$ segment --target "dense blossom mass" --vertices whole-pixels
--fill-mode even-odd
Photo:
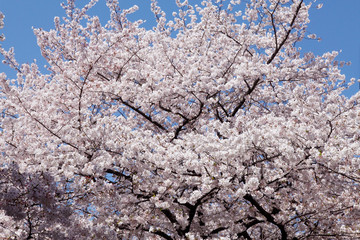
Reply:
[[[0,174],[0,239],[284,239],[360,239],[360,120],[359,93],[347,98],[341,93],[356,81],[346,81],[335,58],[338,53],[332,52],[317,56],[310,52],[302,52],[297,43],[314,35],[307,36],[308,10],[317,7],[309,0],[206,0],[194,5],[176,0],[179,10],[168,18],[155,1],[150,4],[158,24],[150,30],[142,27],[142,20],[130,22],[126,16],[137,10],[137,6],[124,10],[119,8],[118,0],[106,0],[111,18],[104,27],[97,16],[87,16],[87,11],[98,1],[92,0],[83,8],[77,8],[74,0],[68,0],[63,6],[67,17],[55,17],[55,30],[34,29],[43,56],[47,62],[47,71],[41,71],[36,63],[18,65],[13,50],[0,49],[5,62],[18,73],[14,80],[0,72],[1,91],[0,146],[1,157]]]

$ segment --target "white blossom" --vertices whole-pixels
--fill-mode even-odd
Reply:
[[[346,62],[338,62],[336,51],[317,56],[296,46],[305,37],[312,0],[248,0],[206,0],[193,7],[190,1],[175,1],[180,9],[167,20],[167,14],[155,0],[150,5],[158,23],[151,29],[142,28],[142,21],[129,20],[128,15],[138,10],[137,6],[127,9],[120,9],[118,0],[106,0],[111,19],[104,27],[99,17],[87,15],[97,1],[91,0],[82,8],[77,8],[74,0],[62,4],[67,17],[54,19],[55,30],[34,29],[40,50],[46,61],[48,71],[42,73],[36,62],[20,64],[16,61],[14,49],[0,48],[4,61],[18,73],[14,79],[0,72],[0,153],[0,239],[228,239],[319,239],[325,236],[342,239],[360,239],[360,189],[359,92],[348,98],[341,93],[357,81],[353,79],[348,83],[339,68]],[[0,28],[4,24],[0,15]],[[309,38],[317,38],[314,33]]]

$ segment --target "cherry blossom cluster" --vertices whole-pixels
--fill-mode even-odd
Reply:
[[[4,26],[4,22],[3,19],[6,17],[4,15],[1,11],[0,14],[0,28],[1,30]],[[0,35],[0,41],[4,41],[5,39],[4,35],[2,35],[4,34]]]
[[[177,0],[179,11],[169,15],[153,0],[150,7],[158,24],[149,30],[142,26],[143,20],[131,21],[127,17],[139,8],[120,9],[118,0],[106,0],[111,20],[103,27],[98,16],[91,16],[86,13],[98,1],[92,0],[83,8],[77,8],[74,0],[68,0],[63,5],[66,17],[55,17],[53,30],[34,29],[38,44],[47,64],[47,71],[43,73],[37,63],[18,64],[13,50],[0,49],[6,63],[18,73],[14,80],[0,72],[0,154],[0,238],[71,239],[261,239],[360,239],[360,93],[347,98],[341,93],[355,83],[356,79],[346,80],[336,59],[337,51],[317,56],[310,52],[303,52],[297,43],[307,38],[310,8],[315,7],[311,0],[205,0],[197,5]]]

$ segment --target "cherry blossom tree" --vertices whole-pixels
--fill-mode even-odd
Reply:
[[[152,30],[142,28],[142,21],[129,21],[127,16],[137,10],[137,6],[120,10],[118,0],[107,0],[111,18],[103,27],[98,17],[87,15],[87,10],[95,5],[96,0],[91,0],[84,8],[77,8],[74,0],[68,0],[63,6],[67,17],[55,17],[55,30],[34,29],[39,46],[47,64],[47,72],[42,72],[36,63],[18,65],[13,50],[0,49],[6,63],[17,72],[17,78],[11,79],[1,72],[1,114],[0,234],[0,238],[23,239],[189,239],[360,239],[360,120],[359,93],[347,98],[341,92],[352,85],[356,80],[346,81],[335,59],[337,52],[326,53],[321,56],[301,51],[297,44],[307,37],[308,11],[315,4],[309,0],[204,0],[198,6],[176,0],[179,11],[168,18],[155,1],[150,5],[158,23]]]

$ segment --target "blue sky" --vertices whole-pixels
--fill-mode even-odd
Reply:
[[[352,65],[343,67],[342,71],[346,76],[347,79],[353,78],[360,78],[360,0],[318,0],[317,3],[324,3],[324,7],[319,10],[313,7],[310,12],[310,18],[311,22],[307,32],[316,34],[323,40],[319,42],[315,40],[305,40],[301,45],[303,48],[304,52],[311,51],[319,55],[328,51],[342,51],[338,58],[339,61],[351,61]],[[15,47],[15,53],[19,63],[30,62],[37,58],[39,63],[44,64],[39,48],[37,46],[35,37],[32,31],[32,27],[47,29],[53,28],[53,20],[54,16],[63,16],[64,12],[60,5],[63,0],[0,0],[0,9],[5,15],[5,26],[0,32],[5,34],[6,40],[1,43],[4,48]],[[132,20],[141,18],[147,20],[146,27],[150,27],[154,22],[153,16],[149,9],[150,7],[150,0],[119,0],[121,8],[126,8],[135,4],[139,6],[140,10],[132,16]],[[99,0],[98,4],[90,12],[91,15],[99,15],[104,24],[108,19],[108,11],[105,5],[105,0]],[[176,10],[175,0],[158,0],[159,4],[170,16],[172,11]],[[0,64],[0,72],[5,72],[11,76],[11,70],[7,67]],[[348,97],[359,89],[358,84],[345,93]],[[84,5],[88,0],[78,0],[78,3]],[[202,2],[193,0],[189,2]]]

